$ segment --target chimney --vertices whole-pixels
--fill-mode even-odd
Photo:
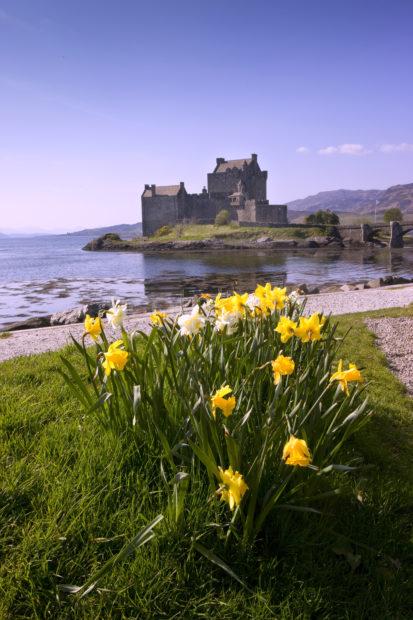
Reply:
[[[225,158],[219,157],[220,158],[216,158],[216,164],[219,165],[225,163]]]
[[[184,184],[185,183],[181,181],[179,184],[180,188],[180,190],[181,190],[185,189]]]
[[[152,197],[154,197],[156,194],[156,186],[157,185],[153,184],[151,186]]]
[[[253,161],[257,161],[257,154],[253,153],[251,154],[251,158]]]
[[[149,184],[145,184],[144,188],[145,190],[149,190],[150,189],[150,185]]]

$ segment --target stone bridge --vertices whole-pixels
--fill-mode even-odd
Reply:
[[[409,224],[409,223],[402,224],[397,221],[393,221],[388,224],[377,224],[373,225],[365,224],[361,224],[361,242],[370,242],[374,241],[378,231],[390,227],[390,233],[389,248],[400,248],[404,247],[404,243],[403,236],[413,230],[413,223]]]
[[[404,243],[403,236],[412,231],[413,231],[413,223],[401,223],[397,221],[393,221],[389,224],[383,223],[374,224],[348,225],[324,225],[319,227],[324,228],[327,232],[331,232],[332,236],[336,235],[342,238],[350,237],[355,240],[358,240],[364,243],[373,242],[380,242],[376,235],[382,230],[389,229],[390,237],[388,245],[391,248],[400,248],[404,247]],[[309,224],[290,224],[291,227],[312,228],[317,225]]]

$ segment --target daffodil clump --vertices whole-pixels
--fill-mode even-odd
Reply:
[[[205,524],[213,521],[229,536],[235,532],[237,539],[251,544],[262,529],[281,518],[284,510],[311,510],[312,497],[321,495],[321,475],[349,471],[354,467],[341,462],[343,444],[368,419],[367,403],[361,396],[364,384],[361,370],[350,360],[346,369],[342,360],[337,363],[339,342],[335,337],[335,327],[323,313],[307,314],[295,294],[288,295],[287,290],[267,283],[256,287],[252,292],[200,296],[190,309],[176,316],[156,310],[149,317],[147,333],[127,333],[123,324],[127,306],[115,300],[105,319],[86,317],[84,339],[77,346],[84,358],[88,381],[84,383],[75,369],[64,359],[67,381],[88,411],[97,412],[105,428],[122,438],[136,441],[140,455],[147,451],[152,462],[154,454],[159,460],[159,493],[165,497],[165,511],[172,524],[187,520],[185,531],[191,531],[190,512],[186,506],[192,492],[204,497],[206,505],[216,513]],[[110,342],[105,327],[118,334]]]

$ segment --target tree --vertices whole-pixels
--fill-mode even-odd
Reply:
[[[224,209],[220,211],[219,212],[215,218],[215,225],[218,226],[223,226],[229,224],[230,220],[230,215],[228,210]]]
[[[403,215],[401,209],[397,207],[393,207],[384,211],[383,218],[384,222],[389,223],[392,221],[396,221],[401,222],[403,219]]]
[[[305,219],[305,223],[310,224],[317,226],[334,225],[339,225],[340,221],[339,216],[334,212],[328,209],[326,210],[319,210],[309,215]]]

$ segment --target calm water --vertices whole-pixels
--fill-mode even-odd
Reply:
[[[310,284],[346,282],[363,280],[390,274],[396,274],[413,277],[413,247],[391,252],[387,249],[355,251],[345,250],[294,251],[282,252],[249,252],[148,255],[137,253],[101,253],[83,252],[82,248],[89,239],[85,237],[52,236],[18,239],[0,238],[0,327],[13,321],[67,309],[88,301],[106,301],[115,296],[128,301],[131,306],[162,307],[175,300],[190,296],[195,292],[254,288],[256,283],[268,281],[275,283]]]

